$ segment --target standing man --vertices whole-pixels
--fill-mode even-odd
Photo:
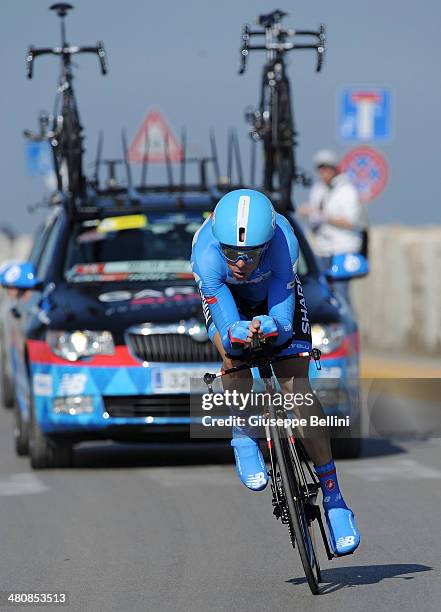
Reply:
[[[339,170],[339,159],[334,151],[322,149],[314,156],[314,163],[319,179],[313,186],[310,193],[309,202],[303,204],[298,208],[299,216],[307,221],[315,235],[315,251],[322,261],[324,268],[328,268],[334,255],[354,253],[360,253],[366,256],[367,220],[364,208],[360,202],[357,190],[346,175]],[[334,284],[349,302],[349,288],[347,282],[339,282]]]

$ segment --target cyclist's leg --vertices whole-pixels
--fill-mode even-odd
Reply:
[[[332,547],[337,554],[342,555],[351,553],[358,547],[360,539],[353,512],[346,504],[340,489],[335,466],[331,452],[328,428],[324,426],[308,426],[297,428],[303,444],[314,465],[323,492],[323,505],[330,535]],[[305,419],[308,424],[312,416],[323,418],[324,414],[320,402],[312,392],[308,377],[309,358],[290,359],[274,364],[274,369],[282,387],[282,392],[292,394],[290,398],[297,398],[299,404],[292,407],[298,419]]]
[[[274,364],[274,371],[281,385],[283,394],[290,394],[290,398],[295,398],[296,402],[290,401],[289,408],[293,404],[293,409],[298,419],[305,419],[309,425],[297,428],[302,438],[306,451],[315,465],[326,465],[332,458],[328,427],[310,427],[311,418],[321,419],[325,417],[320,401],[313,393],[309,380],[309,366],[310,360],[309,355],[306,357],[288,359]]]
[[[234,451],[237,473],[243,483],[250,489],[256,491],[263,490],[268,484],[268,475],[264,459],[255,433],[251,427],[246,425],[243,427],[233,426],[231,445]],[[252,384],[251,372],[247,369],[242,371],[223,376],[222,381],[224,390],[237,391],[241,393],[251,392]],[[223,368],[228,369],[240,364],[240,360],[233,360],[227,356],[221,342],[220,334],[216,332],[213,341],[223,359]],[[246,406],[240,404],[230,408],[232,416],[240,417],[246,421],[250,414]]]
[[[309,379],[309,357],[288,359],[274,364],[274,371],[282,387],[282,392],[291,394],[292,399],[297,398],[297,402],[292,402],[294,411],[297,417],[305,419],[308,425],[302,428],[298,428],[299,434],[309,456],[314,463],[316,472],[320,482],[323,494],[323,504],[331,538],[332,545],[336,554],[347,554],[353,552],[357,547],[360,540],[353,512],[347,507],[340,490],[335,467],[331,452],[328,428],[311,426],[311,417],[324,418],[324,413],[318,398],[313,394]],[[296,314],[293,327],[295,336],[290,346],[280,353],[285,356],[298,354],[311,348],[311,341],[309,320],[300,280],[296,276]]]
[[[268,480],[267,469],[259,445],[252,428],[248,427],[234,427],[232,429],[232,440],[231,444],[234,450],[237,472],[242,482],[251,490],[260,491],[266,487]],[[230,358],[227,354],[222,344],[220,335],[214,325],[207,304],[202,296],[203,309],[208,332],[211,340],[216,347],[222,360],[222,366],[224,370],[240,365],[242,361]],[[249,368],[222,377],[223,390],[235,391],[246,393],[252,390],[252,378]],[[231,407],[231,412],[233,416],[241,417],[247,419],[249,413],[245,406],[239,405]]]

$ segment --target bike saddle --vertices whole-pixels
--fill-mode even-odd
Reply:
[[[278,9],[268,14],[259,15],[258,20],[258,24],[266,28],[272,26],[276,23],[279,23],[283,17],[287,16],[289,14],[282,11]]]
[[[68,11],[73,9],[74,7],[71,5],[67,3],[57,3],[52,5],[51,5],[49,10],[52,10],[56,12],[59,17],[64,17],[67,15]]]

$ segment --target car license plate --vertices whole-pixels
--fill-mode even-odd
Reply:
[[[206,366],[196,368],[189,368],[185,367],[179,368],[156,368],[152,369],[152,386],[153,392],[162,393],[190,393],[190,391],[198,393],[202,393],[207,391],[207,387],[203,381],[203,376],[210,368]]]

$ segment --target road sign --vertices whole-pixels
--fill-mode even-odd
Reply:
[[[369,202],[378,196],[386,186],[388,177],[388,169],[386,160],[381,153],[371,147],[365,146],[360,146],[349,151],[342,159],[340,165],[341,170],[347,174],[359,192],[360,200],[365,203]]]
[[[182,155],[182,148],[163,116],[158,111],[154,110],[148,113],[132,142],[129,148],[128,155],[129,161],[137,163],[164,163],[181,161]]]
[[[348,88],[341,91],[339,126],[339,135],[344,140],[351,140],[364,142],[378,140],[384,140],[390,137],[391,125],[390,110],[391,112],[390,95],[389,90],[378,88]]]

